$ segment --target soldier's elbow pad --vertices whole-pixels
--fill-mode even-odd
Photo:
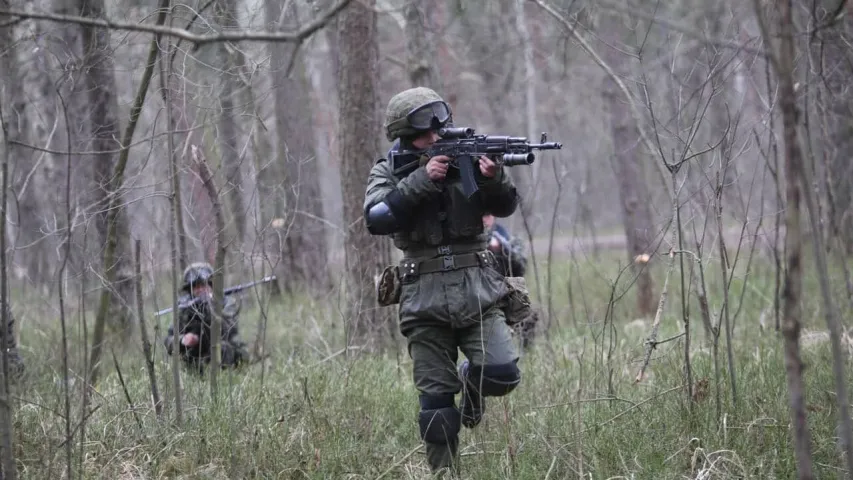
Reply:
[[[402,199],[400,193],[396,191],[390,194],[384,199],[370,207],[365,213],[366,224],[369,232],[374,235],[386,235],[394,233],[401,230],[404,225],[399,214]],[[395,209],[397,213],[395,216]]]
[[[488,207],[489,212],[496,217],[501,218],[505,218],[511,216],[519,206],[520,198],[514,188],[509,192],[505,192],[489,196]]]

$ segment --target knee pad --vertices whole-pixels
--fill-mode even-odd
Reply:
[[[455,405],[453,393],[444,395],[420,395],[420,401],[421,409],[418,420],[422,440],[430,443],[441,444],[447,444],[452,442],[456,439],[461,428],[461,414]]]
[[[506,395],[513,391],[520,382],[521,378],[520,372],[516,361],[504,364],[480,365],[471,365],[468,370],[467,381],[471,387],[480,392],[481,396],[493,396],[497,397]]]

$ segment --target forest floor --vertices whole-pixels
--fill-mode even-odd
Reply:
[[[766,259],[729,258],[729,278],[723,282],[719,262],[709,253],[702,263],[713,324],[724,333],[726,317],[731,329],[731,344],[721,334],[717,349],[703,327],[695,292],[698,264],[685,262],[686,291],[683,298],[679,262],[666,281],[665,261],[653,269],[656,291],[669,285],[656,345],[643,371],[651,319],[635,314],[636,294],[627,275],[619,275],[625,254],[611,249],[595,260],[561,259],[554,262],[550,295],[534,290],[534,296],[550,299],[552,312],[531,349],[521,354],[522,385],[506,397],[488,399],[485,420],[475,429],[461,431],[462,479],[684,478],[796,478],[782,340],[775,327],[776,266]],[[183,424],[177,426],[172,371],[159,340],[154,342],[154,366],[164,410],[157,418],[139,340],[111,340],[103,358],[102,375],[87,415],[81,415],[81,374],[88,353],[81,340],[91,329],[92,312],[67,311],[70,381],[64,381],[59,310],[36,312],[19,306],[22,351],[28,364],[28,378],[14,390],[14,441],[20,478],[65,478],[67,428],[74,432],[70,458],[74,478],[149,479],[283,478],[288,479],[429,479],[417,425],[418,401],[411,375],[412,364],[399,333],[385,353],[368,353],[346,337],[340,295],[334,293],[314,300],[299,298],[249,304],[241,315],[241,338],[253,344],[265,322],[264,360],[238,371],[223,371],[217,398],[213,399],[208,379],[181,371]],[[845,466],[836,446],[837,404],[818,286],[809,258],[804,256],[803,344],[805,395],[816,478],[834,478]],[[834,267],[831,280],[836,298],[846,299],[843,275]],[[842,341],[848,383],[853,380],[847,336]],[[168,319],[149,324],[149,334],[161,339]],[[71,415],[65,423],[65,385],[69,385]],[[689,338],[684,336],[683,300],[687,300]],[[842,318],[850,318],[850,304],[841,301]],[[691,388],[687,387],[685,359],[689,359]],[[728,316],[721,314],[724,301],[728,302]]]

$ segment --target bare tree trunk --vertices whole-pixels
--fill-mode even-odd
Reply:
[[[487,112],[471,112],[483,114],[481,129],[494,129],[500,131],[523,124],[514,120],[514,116],[505,114],[512,106],[506,93],[512,86],[514,63],[505,61],[510,49],[509,44],[516,39],[511,34],[516,26],[511,20],[512,16],[510,9],[511,4],[507,2],[487,2],[482,10],[471,4],[459,0],[455,11],[450,14],[458,16],[461,30],[460,38],[456,46],[469,50],[469,55],[462,67],[476,72],[482,80],[481,92]],[[456,93],[452,84],[447,86],[452,104]],[[526,194],[525,186],[516,182],[522,194]],[[496,29],[502,32],[499,36],[493,35]],[[514,180],[518,174],[512,171]],[[497,8],[498,12],[491,11]]]
[[[199,171],[207,193],[211,200],[216,221],[218,235],[213,277],[214,309],[210,335],[211,339],[210,364],[210,387],[211,397],[215,402],[218,398],[218,378],[221,362],[221,339],[224,298],[224,268],[226,252],[225,231],[224,217],[213,177],[212,171],[207,163],[205,155],[193,144],[192,154]]]
[[[71,255],[72,229],[71,172],[72,157],[69,153],[66,157],[66,169],[64,190],[65,220],[65,230],[62,244],[63,254],[62,262],[57,276],[59,305],[60,325],[62,337],[62,357],[64,401],[65,439],[66,473],[68,480],[73,480],[73,447],[72,443],[73,435],[71,424],[71,393],[69,361],[68,335],[65,300],[66,273]],[[81,426],[81,438],[83,435],[83,430]]]
[[[114,153],[107,153],[120,147],[117,141],[121,136],[118,115],[118,104],[109,30],[90,26],[81,26],[84,51],[83,88],[87,92],[89,101],[88,124],[92,134],[91,151],[104,152],[95,156],[94,179],[97,185],[96,222],[100,245],[105,248],[102,265],[104,272],[101,278],[114,279],[115,283],[101,286],[109,295],[108,303],[101,307],[106,308],[95,323],[92,341],[91,374],[90,383],[94,384],[97,379],[101,350],[104,340],[106,321],[128,330],[132,316],[129,308],[133,300],[132,268],[127,246],[129,230],[121,199],[122,182],[112,182],[115,158]],[[105,18],[104,0],[78,0],[77,6],[81,16],[93,18]],[[114,244],[114,253],[108,257],[109,244]],[[111,240],[109,230],[115,231]],[[110,205],[117,210],[110,212]]]
[[[339,42],[341,63],[339,67],[339,108],[340,134],[339,155],[342,159],[342,188],[344,201],[345,249],[348,300],[345,314],[348,343],[377,341],[377,335],[389,330],[392,324],[390,309],[377,306],[373,279],[390,260],[390,244],[387,238],[370,235],[364,223],[362,207],[370,169],[380,154],[378,145],[381,124],[378,94],[378,48],[376,11],[372,11],[374,0],[348,4],[339,17]]]
[[[124,270],[131,262],[127,254],[128,234],[124,208],[121,202],[120,192],[128,162],[129,149],[137,122],[141,113],[153,73],[158,51],[157,37],[151,41],[146,65],[130,113],[128,124],[121,138],[121,147],[115,167],[103,179],[102,190],[105,194],[105,217],[103,224],[105,230],[103,260],[105,285],[101,293],[94,329],[87,387],[96,385],[99,371],[99,364],[103,346],[105,326],[114,294],[114,288],[119,292],[122,304],[118,306],[121,315],[132,315],[131,310],[133,289],[132,272]],[[92,67],[92,73],[86,77],[92,89],[101,88],[104,97],[113,100],[107,105],[112,105],[113,119],[115,118],[117,106],[114,87],[115,80],[111,70],[107,73],[99,71],[99,68],[112,67],[111,59],[105,50],[109,45],[107,32],[84,31],[84,44],[100,48],[94,56],[99,61],[95,64],[107,64],[102,67]],[[157,20],[158,25],[164,25],[169,0],[161,0],[160,9]],[[103,8],[84,10],[85,16],[103,17]],[[94,86],[90,83],[95,80],[112,81],[108,86]],[[117,130],[118,126],[116,122],[109,122],[109,130]],[[108,139],[100,138],[99,146],[105,147]],[[115,131],[114,138],[119,138],[119,132]],[[105,101],[99,98],[96,102]],[[96,151],[105,151],[101,148]]]
[[[68,151],[78,151],[89,150],[90,130],[88,116],[90,105],[81,72],[85,51],[82,39],[82,30],[79,25],[35,22],[36,33],[44,41],[45,49],[33,52],[33,68],[28,70],[28,81],[37,86],[43,104],[47,105],[39,115],[31,117],[35,126],[34,137],[47,139],[56,124],[56,137],[45,143],[46,146]],[[60,188],[53,192],[53,186],[62,184],[67,171],[65,167],[69,159],[74,166],[71,172],[72,197],[79,208],[77,215],[98,208],[91,205],[98,201],[93,183],[96,157],[70,154],[53,157],[44,172],[49,189],[44,200],[51,205],[63,205],[63,200],[59,194]],[[100,244],[96,241],[84,240],[87,234],[97,234],[88,221],[81,227],[71,232],[71,242],[88,245],[84,248],[73,249],[69,261],[69,274],[85,280],[88,289],[90,276],[84,275],[84,271],[99,269]],[[50,7],[59,14],[79,15],[78,0],[50,0]],[[60,210],[46,213],[62,217],[66,214]]]
[[[460,0],[456,6],[462,31],[459,47],[470,51],[468,69],[476,71],[483,81],[481,91],[488,111],[480,113],[472,110],[472,115],[481,114],[482,129],[494,129],[503,134],[510,134],[507,130],[523,128],[529,133],[535,127],[535,111],[527,109],[532,107],[530,94],[536,92],[527,85],[518,86],[517,82],[523,82],[531,74],[526,69],[528,65],[525,57],[522,69],[517,68],[517,59],[509,53],[515,51],[517,43],[521,43],[525,56],[531,46],[522,3],[515,0],[503,2],[484,2],[480,5]],[[513,168],[510,173],[521,197],[519,212],[530,237],[535,231],[537,226],[533,204],[535,189],[531,168]],[[507,92],[516,88],[524,88],[525,95],[520,110],[514,96],[507,95]],[[531,240],[530,245],[535,281],[539,282],[538,264]],[[523,116],[507,115],[508,111],[524,111]],[[494,31],[500,31],[501,35],[495,35]],[[519,70],[523,77],[519,80]]]
[[[313,103],[315,150],[318,156],[318,169],[323,172],[320,185],[324,206],[324,214],[328,222],[325,234],[328,250],[329,272],[343,272],[338,269],[342,266],[344,253],[342,229],[337,228],[342,222],[343,215],[342,210],[343,206],[340,174],[341,160],[337,155],[339,137],[337,131],[338,123],[338,93],[339,87],[337,83],[340,60],[338,52],[338,16],[334,16],[326,27],[323,35],[314,36],[311,41],[312,45],[311,52],[303,57],[307,77],[310,83]],[[314,13],[320,10],[315,2]]]
[[[173,153],[170,164],[171,187],[170,206],[170,273],[172,286],[171,293],[172,313],[171,317],[172,331],[174,332],[173,339],[178,339],[180,330],[178,298],[179,273],[179,236],[180,226],[177,221],[180,217],[178,212],[183,208],[175,191],[181,186],[178,180],[179,173],[177,169],[177,155]],[[173,343],[170,357],[175,408],[175,422],[179,428],[183,423],[183,391],[181,382],[180,357],[180,349],[177,344]],[[170,109],[167,102],[167,111]],[[187,264],[182,262],[183,266]]]
[[[850,94],[850,82],[853,77],[853,54],[849,46],[849,36],[853,30],[853,19],[849,13],[850,7],[848,3],[847,12],[825,28],[816,28],[812,48],[817,58],[817,69],[818,81],[815,87],[818,92],[816,103],[826,136],[820,144],[827,162],[828,180],[826,190],[830,233],[843,246],[845,255],[853,255],[853,164],[850,160],[853,156],[853,99]],[[819,5],[814,11],[816,25],[827,25],[837,13]],[[832,3],[833,10],[837,3]]]
[[[264,216],[264,225],[267,229],[273,219],[281,219],[273,234],[277,238],[276,249],[281,255],[278,278],[288,292],[293,292],[303,286],[310,289],[327,289],[331,282],[327,268],[327,244],[325,236],[325,226],[321,219],[324,215],[320,187],[320,170],[314,146],[310,97],[303,57],[295,44],[271,43],[270,48],[270,59],[274,90],[276,155],[262,161],[266,168],[258,169],[260,188],[271,207]],[[273,28],[298,28],[299,23],[296,2],[282,2],[266,0],[265,5],[268,24]],[[288,12],[281,9],[289,3]],[[294,71],[287,71],[292,64]]]
[[[413,86],[424,86],[437,91],[441,94],[443,87],[435,61],[435,51],[431,34],[427,25],[426,2],[414,1],[406,3],[405,12],[405,28],[408,71],[410,81]]]
[[[469,60],[463,67],[477,72],[482,81],[482,87],[477,93],[481,94],[486,106],[486,112],[473,107],[469,115],[479,115],[478,119],[482,124],[479,128],[496,130],[502,134],[510,134],[509,130],[528,127],[535,128],[530,121],[533,117],[524,102],[525,114],[519,122],[518,117],[505,113],[516,109],[514,98],[506,93],[516,87],[517,73],[515,58],[509,59],[510,53],[521,40],[514,34],[519,28],[518,11],[522,4],[514,2],[485,2],[481,5],[459,1],[455,3],[456,12],[451,13],[458,16],[461,30],[461,38],[456,47],[469,51]],[[533,277],[537,293],[537,303],[542,303],[542,284],[533,237],[537,232],[537,221],[533,206],[535,192],[531,168],[512,168],[510,174],[519,192],[521,199],[518,213],[527,236]],[[451,95],[455,97],[454,84],[447,87]],[[535,92],[525,89],[525,100],[531,100],[527,95]],[[495,36],[494,31],[502,31],[501,35]],[[525,44],[532,48],[532,43]],[[525,77],[530,73],[525,71]]]
[[[220,148],[221,167],[225,173],[226,192],[235,226],[238,245],[244,245],[247,231],[247,209],[243,197],[244,182],[242,165],[244,157],[241,153],[240,141],[242,137],[239,122],[240,113],[235,104],[240,86],[239,76],[241,68],[236,47],[230,47],[224,41],[216,46],[216,56],[224,67],[219,74],[223,86],[219,95],[221,106],[218,127],[218,141]],[[217,0],[215,7],[217,23],[223,28],[233,30],[239,28],[236,6],[236,0]]]
[[[527,16],[524,7],[526,0],[515,0],[513,14],[515,21],[515,27],[518,33],[523,56],[523,77],[521,81],[524,88],[524,123],[526,135],[531,142],[539,142],[536,91],[538,77],[534,62],[534,44],[528,28]],[[539,232],[540,216],[535,208],[538,202],[538,193],[542,186],[539,182],[539,172],[543,162],[541,160],[534,163],[531,167],[515,169],[512,176],[516,181],[521,195],[521,201],[519,207],[525,229],[528,235],[530,254],[530,262],[533,268],[533,274],[537,292],[537,303],[541,303],[539,266],[534,246],[533,235]],[[549,308],[548,317],[548,324],[552,321],[551,312]],[[550,270],[548,270],[547,282],[551,283]],[[551,231],[554,227],[552,220]]]
[[[806,202],[813,237],[811,241],[813,249],[822,299],[822,308],[829,333],[837,402],[839,409],[839,423],[837,429],[840,449],[846,460],[848,475],[853,475],[853,422],[850,417],[849,395],[847,387],[845,354],[842,347],[840,315],[832,295],[829,276],[827,254],[829,241],[825,241],[824,232],[821,228],[821,219],[818,196],[813,188],[812,172],[815,165],[809,165],[800,153],[802,166],[800,180]],[[793,85],[794,31],[792,15],[789,5],[783,18],[782,55],[789,57],[780,63],[780,76],[785,71],[790,77],[792,99],[795,92]],[[852,232],[846,232],[843,223],[849,215],[853,215],[849,202],[839,206],[844,210],[839,216],[842,224],[837,235],[843,240],[849,240],[849,236]],[[848,138],[841,138],[839,148],[847,154],[853,146],[853,142]],[[850,173],[841,171],[841,175],[848,174],[846,189],[851,186]],[[849,106],[853,104],[848,97],[840,100]],[[849,169],[850,162],[849,155],[844,162]],[[852,112],[848,109],[848,120]],[[850,73],[849,64],[846,72]],[[848,127],[848,133],[853,130]],[[843,271],[848,274],[846,267]],[[833,172],[833,176],[840,172]]]
[[[17,225],[16,231],[11,232],[12,249],[17,253],[11,258],[14,270],[15,263],[21,263],[21,270],[26,270],[27,280],[31,285],[45,286],[50,280],[51,274],[49,260],[50,244],[46,234],[47,228],[42,229],[43,190],[41,185],[44,177],[43,170],[37,162],[44,154],[34,154],[33,151],[16,144],[7,144],[10,151],[10,173],[12,177],[10,187],[17,199],[8,206],[14,208],[15,215],[7,214],[11,225]],[[19,65],[13,27],[0,27],[0,61],[0,71],[4,77],[0,81],[0,99],[6,106],[4,113],[10,137],[21,142],[30,143],[31,118],[37,117],[28,106],[30,99],[24,93],[24,80]],[[7,0],[0,0],[0,8],[11,8]],[[19,245],[25,246],[26,250],[19,251]]]
[[[329,50],[329,58],[331,62],[330,69],[334,78],[337,79],[340,77],[341,60],[340,51],[340,44],[341,16],[339,15],[330,20],[329,27],[324,30],[326,30],[325,35]],[[340,94],[340,87],[338,84],[338,87],[334,93],[337,98]]]
[[[652,225],[651,202],[643,166],[644,156],[639,149],[640,132],[631,112],[630,107],[622,96],[617,85],[610,76],[605,76],[603,84],[603,97],[608,110],[612,132],[613,148],[612,164],[618,184],[624,226],[628,250],[628,258],[637,279],[637,312],[640,317],[651,317],[656,311],[656,299],[649,264],[634,261],[639,255],[650,255],[653,242],[651,233]],[[608,65],[616,70],[624,70],[625,61],[622,54],[607,45],[602,55]],[[618,45],[619,34],[622,28],[613,24],[602,27],[602,35],[610,45]]]
[[[770,53],[776,56],[775,64],[779,87],[779,97],[784,129],[786,200],[785,212],[786,220],[786,268],[783,295],[784,300],[782,330],[784,338],[785,362],[790,400],[790,410],[794,436],[793,440],[799,479],[814,479],[811,452],[811,441],[807,423],[805,405],[805,387],[802,375],[803,365],[800,353],[799,337],[801,329],[802,267],[802,236],[800,212],[801,190],[801,181],[803,174],[803,162],[797,134],[797,110],[793,79],[794,45],[790,0],[776,1],[780,18],[779,25],[783,33],[780,51]],[[765,41],[773,45],[766,26],[763,32]],[[756,7],[760,23],[762,14],[757,0]]]
[[[516,27],[520,38],[523,56],[523,69],[524,73],[523,80],[525,97],[524,104],[526,134],[531,142],[538,141],[539,134],[538,125],[536,88],[538,77],[534,62],[534,45],[527,24],[527,17],[524,6],[528,2],[524,0],[515,0],[515,15]],[[536,195],[539,185],[539,173],[542,161],[534,163],[531,167],[520,173],[529,177],[532,186],[531,195],[526,199],[529,207],[536,203]]]
[[[723,198],[725,172],[728,167],[728,159],[726,159],[721,172],[717,174],[717,183],[715,187],[715,212],[717,231],[717,236],[720,259],[721,279],[723,285],[722,290],[722,305],[720,315],[720,323],[725,330],[726,346],[733,405],[737,405],[738,398],[737,393],[737,378],[734,360],[734,347],[732,339],[733,327],[730,312],[730,289],[729,258],[724,235],[723,214],[723,208],[722,204]]]
[[[11,129],[6,119],[5,111],[0,106],[0,124],[2,124],[3,144],[5,154],[2,160],[2,184],[0,194],[0,206],[2,210],[0,217],[0,311],[0,351],[2,351],[2,369],[0,377],[0,455],[1,466],[0,478],[16,480],[17,474],[15,456],[15,452],[13,448],[14,426],[11,395],[10,396],[8,341],[9,336],[15,333],[8,331],[10,310],[8,294],[9,290],[6,256],[6,242],[8,175],[9,160],[11,155],[10,142]]]
[[[184,130],[187,143],[191,142],[192,133],[188,127],[190,123],[187,118],[187,112],[179,106],[179,82],[174,74],[172,59],[176,51],[174,43],[169,39],[165,51],[158,56],[160,87],[162,98],[166,108],[166,120],[169,126],[167,141],[169,155],[170,175],[170,180],[172,192],[171,207],[176,207],[170,217],[170,222],[175,222],[172,226],[175,230],[179,265],[186,265],[190,263],[188,257],[186,228],[184,223],[180,173],[181,157],[175,138],[179,135],[177,130]]]
[[[141,269],[141,241],[137,239],[135,242],[135,283],[137,314],[140,330],[141,341],[150,385],[152,402],[158,419],[162,416],[162,404],[160,397],[156,376],[153,353],[151,349],[151,345],[144,316],[142,286],[141,280],[142,276]]]
[[[797,147],[791,145],[796,143],[794,128],[788,121],[796,122],[796,115],[792,85],[789,92],[792,96],[788,99],[784,88],[780,80],[781,99],[782,103],[792,103],[790,107],[782,106],[785,126],[787,189],[786,202],[786,235],[787,263],[783,295],[784,300],[782,332],[784,336],[785,358],[792,419],[794,427],[794,440],[799,479],[815,479],[812,472],[811,449],[805,409],[805,388],[802,376],[803,365],[801,359],[799,342],[801,309],[799,304],[802,294],[802,272],[801,268],[802,256],[802,245],[800,219],[800,201],[801,193],[798,176],[802,174],[801,159],[794,157],[799,154]],[[784,118],[793,115],[792,119]]]

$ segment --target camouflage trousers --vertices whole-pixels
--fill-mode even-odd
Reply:
[[[240,340],[233,339],[229,340],[223,340],[221,343],[221,356],[220,365],[221,369],[238,367],[244,363],[249,361],[249,355],[244,343]],[[206,367],[210,364],[211,357],[208,352],[206,355],[198,356],[182,354],[181,359],[187,368],[200,374],[204,372]]]
[[[418,425],[421,439],[425,445],[431,471],[458,470],[459,433],[462,426],[473,429],[483,417],[486,397],[503,396],[514,390],[521,380],[517,362],[519,357],[502,304],[509,291],[505,278],[496,271],[492,254],[484,249],[471,252],[434,258],[404,257],[399,267],[402,272],[399,301],[400,330],[407,340],[409,354],[413,361],[413,379],[419,395]],[[467,358],[457,367],[460,350]],[[461,391],[458,407],[455,396]]]
[[[470,372],[475,369],[489,376],[488,368],[498,369],[497,376],[519,376],[516,364],[518,357],[511,331],[500,308],[495,307],[484,313],[481,321],[463,329],[455,329],[449,326],[417,326],[407,331],[408,350],[413,362],[413,376],[415,385],[419,393],[421,409],[418,421],[425,446],[428,464],[433,472],[448,470],[458,472],[459,450],[459,422],[472,429],[479,422],[479,418],[468,418],[482,416],[485,406],[484,398],[478,398],[473,412],[466,412],[466,393],[469,399],[477,395],[476,386],[482,384],[482,379],[474,379]],[[457,368],[458,354],[460,350],[467,359],[465,365],[470,367],[467,372]],[[482,396],[499,396],[513,390],[514,385],[504,392],[484,391]],[[455,395],[463,390],[460,408],[456,406]],[[441,427],[439,435],[428,431]],[[435,420],[439,414],[446,423]]]

